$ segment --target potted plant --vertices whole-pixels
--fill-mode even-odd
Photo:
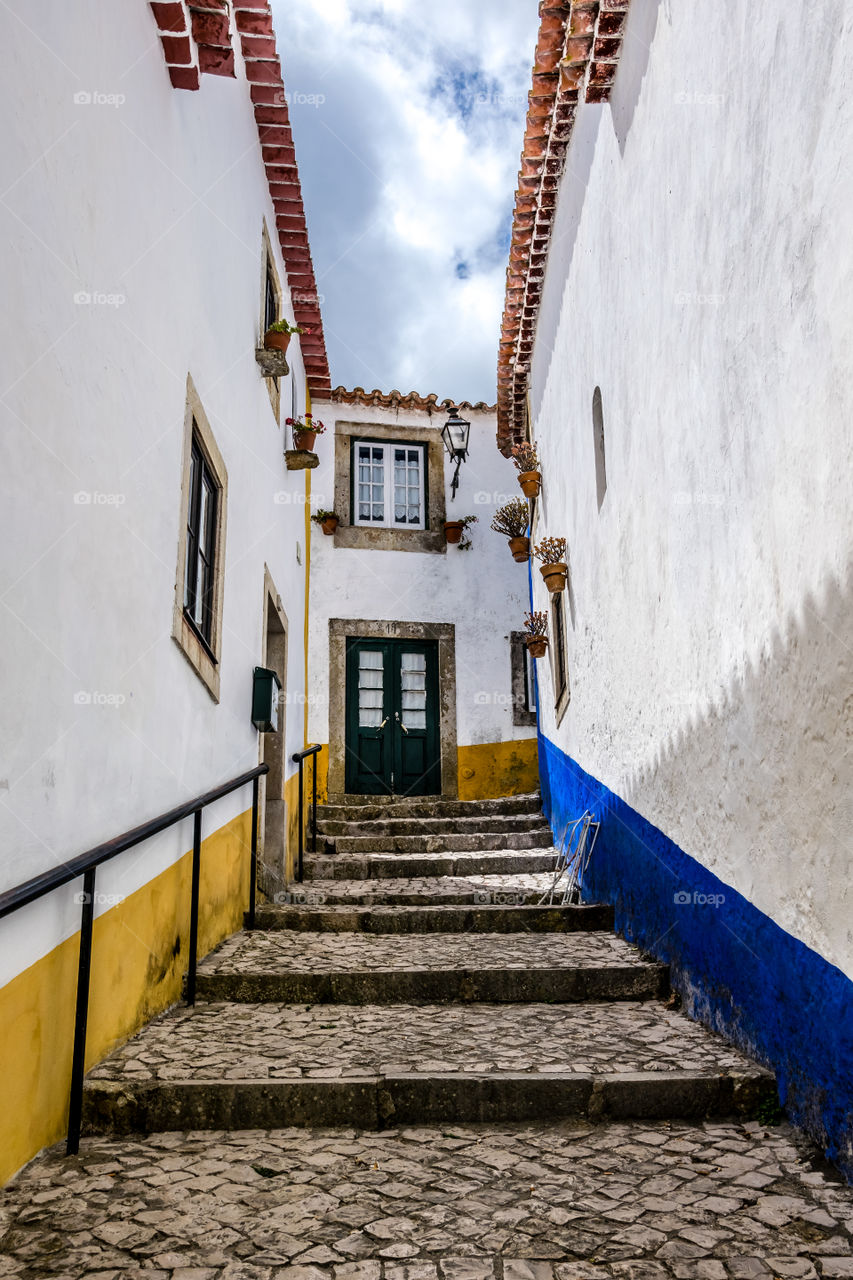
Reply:
[[[535,659],[541,658],[545,654],[548,644],[547,630],[548,626],[548,618],[546,612],[533,612],[525,614],[525,642],[531,656]]]
[[[306,412],[303,418],[286,418],[286,424],[291,426],[295,448],[299,451],[313,451],[316,436],[325,432],[326,428],[322,422],[314,419],[310,412]]]
[[[286,319],[282,319],[269,326],[264,335],[264,347],[268,350],[280,350],[283,354],[287,351],[292,335],[305,333],[307,330],[297,325],[291,325]]]
[[[527,498],[536,498],[539,494],[541,486],[541,473],[539,469],[539,462],[535,446],[527,442],[512,446],[511,450],[512,458],[517,470],[520,487]]]
[[[526,535],[529,519],[529,512],[527,504],[523,499],[514,499],[497,509],[490,526],[493,530],[506,536],[514,559],[518,562],[525,562],[529,560],[530,542]]]
[[[448,544],[459,545],[460,550],[470,549],[472,542],[466,531],[474,523],[478,522],[478,516],[469,515],[456,520],[445,521],[444,526],[446,540]]]
[[[312,520],[320,525],[324,534],[328,536],[333,535],[339,523],[339,516],[333,511],[323,509],[319,509],[311,517]]]
[[[564,558],[567,544],[565,538],[546,537],[534,549],[534,556],[541,561],[540,571],[550,594],[557,594],[565,590],[568,570]]]

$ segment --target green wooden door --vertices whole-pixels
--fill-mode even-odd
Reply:
[[[438,655],[435,641],[367,640],[348,637],[346,683],[346,787],[347,793],[398,796],[441,794],[438,707]]]

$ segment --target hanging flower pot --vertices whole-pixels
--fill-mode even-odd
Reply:
[[[565,590],[568,570],[567,564],[563,560],[566,550],[567,543],[565,538],[546,537],[534,549],[534,554],[541,562],[540,572],[550,593],[557,594]]]
[[[513,557],[517,562],[526,562],[529,558],[529,539],[526,535],[529,521],[529,509],[527,504],[522,498],[516,498],[498,508],[495,513],[490,526],[493,530],[507,537]]]
[[[540,567],[540,572],[545,582],[546,587],[551,594],[558,594],[564,591],[566,587],[568,567],[565,563],[560,562],[553,564],[545,564]]]
[[[509,538],[508,543],[514,560],[520,563],[529,561],[530,555],[530,540],[527,536]]]
[[[522,472],[518,473],[518,480],[523,493],[527,498],[532,499],[538,497],[541,487],[541,473],[537,470]]]
[[[535,659],[541,658],[545,655],[548,644],[548,640],[547,636],[527,636],[526,642],[529,653]]]
[[[445,521],[444,527],[446,542],[452,545],[458,544],[461,540],[464,528],[463,522],[460,520],[455,521]]]
[[[545,654],[548,644],[547,630],[548,626],[548,615],[544,612],[533,612],[525,614],[525,642],[531,656],[536,659],[540,658]]]

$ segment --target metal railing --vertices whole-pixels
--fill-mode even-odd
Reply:
[[[305,836],[304,807],[303,767],[305,759],[309,756],[313,757],[312,780],[312,852],[316,852],[317,822],[317,766],[316,755],[321,749],[321,744],[315,744],[302,751],[293,754],[292,761],[298,764],[299,768],[298,788],[299,792],[297,880],[301,884],[303,877],[304,842]]]
[[[198,914],[201,856],[201,814],[205,807],[249,783],[253,784],[249,907],[247,925],[254,928],[257,873],[257,849],[259,778],[270,771],[268,764],[262,764],[232,780],[68,861],[0,895],[0,920],[83,875],[83,887],[73,1052],[66,1154],[79,1152],[92,953],[96,868],[193,814],[194,818],[190,933],[186,1000],[191,1006],[195,1001],[198,936]]]

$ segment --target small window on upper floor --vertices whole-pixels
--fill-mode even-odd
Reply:
[[[352,473],[353,477],[353,515],[355,525],[417,530],[426,529],[426,470],[425,447],[421,444],[354,440],[353,445]]]
[[[216,561],[219,496],[219,487],[213,472],[202,451],[197,422],[193,420],[187,517],[184,587],[184,613],[202,639],[210,655],[215,659],[212,648],[214,609],[214,595],[217,567]]]
[[[607,487],[606,470],[604,427],[601,388],[596,387],[593,396],[592,410],[594,434],[594,447],[597,499],[599,512],[603,503]]]
[[[270,326],[282,318],[282,292],[279,285],[271,242],[264,226],[263,239],[263,281],[261,303],[261,344],[264,335]],[[271,405],[277,424],[281,419],[281,377],[266,377],[266,382]]]

